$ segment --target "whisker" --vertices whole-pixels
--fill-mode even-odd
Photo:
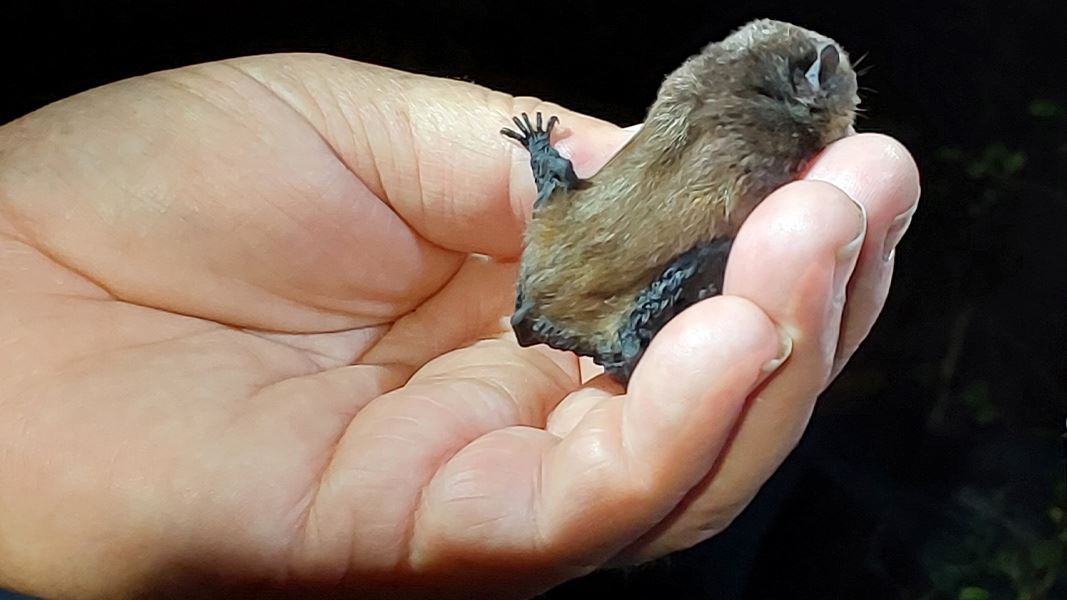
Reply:
[[[857,76],[861,77],[866,75],[868,73],[873,69],[875,65],[869,64],[863,68],[856,71]]]

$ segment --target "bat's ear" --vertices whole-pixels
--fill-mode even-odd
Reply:
[[[813,89],[819,89],[825,86],[828,80],[837,73],[840,62],[840,53],[835,44],[828,43],[820,49],[817,57],[807,71],[804,76]]]
[[[820,60],[819,81],[821,85],[825,85],[828,79],[837,73],[840,63],[840,53],[837,47],[833,44],[827,44],[820,52]]]

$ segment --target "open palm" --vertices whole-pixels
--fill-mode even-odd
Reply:
[[[438,597],[523,597],[606,564],[636,563],[695,543],[720,531],[740,512],[801,436],[814,402],[873,325],[890,283],[893,252],[919,197],[916,170],[905,150],[883,135],[856,135],[829,148],[802,181],[777,191],[753,214],[734,247],[723,296],[706,301],[678,316],[657,337],[625,392],[568,353],[518,346],[507,328],[522,231],[535,193],[525,154],[497,133],[514,113],[539,111],[560,116],[558,145],[583,176],[595,171],[628,137],[626,130],[533,99],[515,98],[464,83],[416,76],[323,56],[277,55],[214,63],[123,81],[57,103],[0,128],[0,583],[30,593],[60,597],[195,596],[194,590],[264,590],[330,593],[346,589]]]

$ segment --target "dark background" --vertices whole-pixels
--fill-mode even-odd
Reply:
[[[191,2],[8,2],[0,5],[0,123],[95,85],[148,72],[238,55],[287,51],[324,52],[428,74],[464,79],[515,94],[536,95],[623,125],[640,121],[663,76],[701,47],[757,16],[788,20],[831,36],[871,68],[862,77],[864,114],[856,129],[889,133],[910,147],[922,172],[923,199],[910,231],[899,247],[894,286],[882,319],[845,372],[824,395],[802,443],[737,522],[719,537],[641,569],[595,574],[554,589],[547,598],[588,597],[594,590],[626,597],[707,598],[913,598],[977,600],[988,598],[1067,598],[1067,537],[1063,434],[1067,393],[1067,271],[1061,251],[1067,219],[1067,34],[1067,9],[1057,2],[934,2],[862,5],[854,2],[647,2],[625,9],[612,2],[513,3],[478,0],[461,3],[246,3],[242,8]]]

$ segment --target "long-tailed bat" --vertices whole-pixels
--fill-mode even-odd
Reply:
[[[591,357],[624,386],[656,333],[673,317],[699,300],[720,294],[731,244],[742,222],[767,194],[795,178],[823,147],[851,132],[858,103],[856,75],[844,50],[833,39],[781,21],[759,20],[746,24],[721,41],[708,45],[665,78],[640,130],[594,176],[583,180],[549,142],[558,117],[514,117],[518,131],[504,128],[501,133],[520,142],[528,150],[537,192],[532,218],[525,231],[512,325],[521,346],[541,344]]]

